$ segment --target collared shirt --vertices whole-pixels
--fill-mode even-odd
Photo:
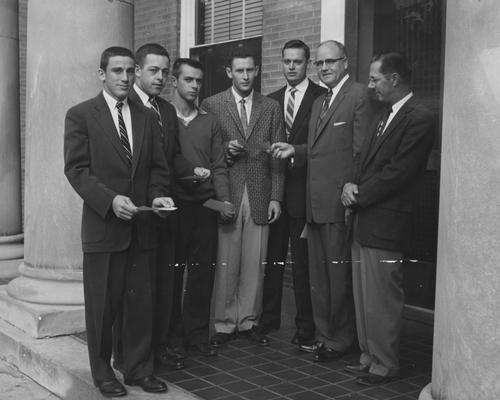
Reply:
[[[132,129],[131,114],[127,98],[121,101],[123,102],[122,113],[130,145],[131,151],[133,154],[133,140]],[[116,105],[119,101],[111,96],[103,89],[103,95],[106,102],[110,110],[118,135],[120,131],[119,128],[118,115],[118,111]]]
[[[251,92],[247,97],[243,98],[245,99],[245,106],[247,117],[248,122],[249,124],[251,112],[253,100],[253,92],[254,94],[253,88]],[[240,96],[235,90],[233,86],[232,87],[232,92],[235,99],[238,112],[241,118],[241,106],[240,101],[243,97]]]
[[[184,116],[173,102],[172,104],[174,105],[178,119],[182,122],[184,126],[188,126],[191,121],[195,119],[198,115],[203,115],[208,113],[202,109],[196,104],[194,104],[194,109],[188,117]]]
[[[344,84],[349,78],[349,74],[346,74],[341,80],[335,87],[331,88],[332,92],[332,96],[330,100],[329,106],[331,106],[332,103],[337,95]]]
[[[296,91],[294,97],[294,107],[293,118],[295,119],[296,116],[301,103],[307,89],[309,85],[309,79],[305,78],[305,79],[295,86]],[[287,86],[285,91],[284,102],[284,115],[286,115],[286,110],[290,96],[290,90],[294,87],[287,83]]]
[[[151,96],[150,96],[146,93],[135,83],[134,83],[133,87],[136,92],[144,105],[145,106],[149,108],[153,107],[149,101],[149,100]]]
[[[408,100],[413,96],[413,92],[410,92],[410,93],[397,102],[393,105],[392,106],[392,110],[388,117],[387,121],[382,131],[382,135],[384,133],[387,127],[390,123],[397,113]]]

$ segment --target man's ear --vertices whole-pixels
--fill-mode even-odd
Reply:
[[[171,77],[171,83],[174,88],[177,88],[177,79],[173,74]]]
[[[230,67],[225,67],[225,70],[227,75],[231,80],[232,78],[232,71]]]
[[[255,76],[258,76],[259,74],[259,66],[257,66],[259,65],[255,66]]]
[[[138,78],[140,78],[141,74],[141,68],[139,64],[136,64],[135,67],[135,76]]]
[[[394,87],[398,87],[401,82],[401,78],[399,74],[397,73],[392,73],[391,76],[392,86]]]
[[[105,71],[100,68],[99,68],[97,72],[98,77],[103,83],[105,80]]]

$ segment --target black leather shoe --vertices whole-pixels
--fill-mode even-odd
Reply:
[[[219,348],[225,345],[233,338],[233,334],[232,333],[228,333],[216,332],[212,337],[210,341],[210,345],[216,348]]]
[[[218,350],[214,347],[205,343],[201,343],[199,344],[191,345],[188,350],[191,355],[196,356],[210,357],[217,356],[218,354]]]
[[[299,344],[299,350],[309,353],[313,353],[323,344],[320,342],[318,342],[314,340],[310,340],[310,341]]]
[[[187,356],[186,350],[181,346],[177,346],[169,347],[171,346],[167,346],[164,348],[164,352],[169,358],[174,359],[185,359]]]
[[[393,381],[398,378],[396,376],[392,376],[388,377],[372,374],[371,373],[366,376],[359,377],[356,379],[356,383],[360,385],[367,386],[374,386],[381,385],[389,383]]]
[[[340,359],[344,354],[328,347],[321,343],[314,352],[313,357],[313,361],[316,362],[329,362]]]
[[[141,387],[143,391],[150,393],[160,393],[165,392],[169,389],[166,384],[155,377],[156,376],[150,375],[152,376],[147,376],[139,379],[131,380],[125,380],[124,383],[129,386],[137,386]]]
[[[99,390],[104,397],[119,397],[126,396],[127,392],[123,385],[115,378],[115,379],[99,381],[95,381],[95,385]]]
[[[240,332],[240,335],[244,338],[245,338],[262,346],[268,346],[270,343],[270,339],[265,335],[261,332],[258,326],[254,325],[251,329],[244,331]]]
[[[361,364],[348,364],[344,367],[344,371],[354,375],[363,376],[365,376],[369,374],[369,370],[370,366],[369,364],[365,365]]]
[[[156,364],[165,367],[170,370],[177,370],[184,369],[186,366],[183,360],[184,359],[178,359],[169,357],[167,354],[163,353],[164,354],[156,355],[155,360]]]
[[[292,337],[291,341],[291,345],[292,344],[299,346],[303,344],[306,345],[310,345],[314,343],[314,339],[313,336],[309,335],[305,335],[298,332]]]

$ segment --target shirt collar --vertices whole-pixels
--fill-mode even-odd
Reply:
[[[110,110],[114,110],[116,107],[116,105],[120,100],[118,100],[113,97],[103,89],[103,94],[104,98],[110,109]],[[121,100],[124,104],[124,106],[127,106],[128,105],[127,98],[124,98],[126,99]]]
[[[253,98],[254,89],[253,91],[253,88],[251,92],[248,96],[244,97],[240,96],[236,91],[234,88],[234,86],[231,87],[232,93],[233,95],[237,104],[239,104],[240,100],[244,98],[246,103],[251,102]]]
[[[332,92],[334,93],[338,93],[343,85],[349,78],[349,74],[346,74],[335,87],[331,88]]]
[[[149,102],[150,96],[146,93],[135,83],[134,84],[134,89],[138,95],[142,102],[145,106],[150,107],[151,105]]]
[[[394,104],[392,106],[392,113],[395,114],[399,111],[404,104],[413,96],[413,92],[411,92]]]
[[[305,92],[307,89],[309,85],[309,80],[310,79],[306,78],[294,87],[299,91],[297,92]],[[293,86],[292,86],[287,82],[286,92],[289,92],[290,90]]]

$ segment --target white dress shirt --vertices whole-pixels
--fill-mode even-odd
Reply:
[[[387,121],[383,129],[381,134],[383,134],[385,131],[387,127],[404,104],[413,96],[413,92],[410,92],[410,93],[397,102],[393,105],[392,106],[392,110],[388,117]]]
[[[249,125],[253,99],[253,92],[254,94],[253,88],[251,92],[247,97],[244,97],[245,100],[245,108],[247,117],[247,121]],[[241,106],[240,101],[243,97],[241,97],[235,90],[233,86],[232,88],[232,92],[236,102],[238,112],[241,119]]]
[[[346,74],[340,81],[336,86],[331,89],[332,91],[332,96],[329,103],[329,105],[330,107],[332,103],[337,95],[344,84],[349,78],[349,74]]]
[[[296,91],[294,97],[294,104],[293,119],[295,119],[297,113],[306,91],[309,85],[309,79],[305,78],[304,80],[295,86]],[[290,97],[290,90],[294,87],[288,84],[285,91],[284,102],[284,115],[286,115],[288,102]]]
[[[122,114],[127,132],[128,139],[130,144],[131,152],[133,155],[133,143],[132,126],[130,109],[128,104],[127,97],[123,101]],[[118,115],[118,111],[116,105],[119,101],[111,96],[103,89],[103,95],[106,102],[110,110],[117,132],[118,136],[120,131],[119,128]]]

